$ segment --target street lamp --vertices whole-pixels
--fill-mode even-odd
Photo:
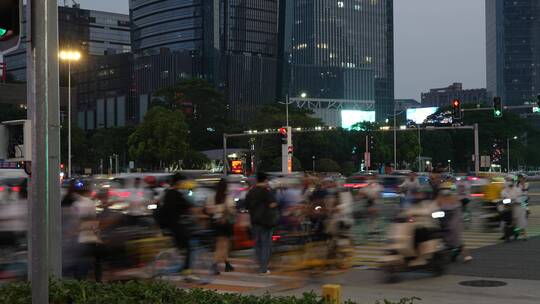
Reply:
[[[60,60],[68,62],[68,178],[71,178],[72,174],[71,156],[71,62],[73,61],[75,62],[81,60],[81,52],[74,50],[64,50],[59,53]]]
[[[510,138],[507,138],[507,171],[509,174],[510,170]],[[513,139],[516,140],[519,138],[516,136],[514,136]]]
[[[289,94],[286,94],[286,101],[284,102],[278,102],[281,104],[285,104],[286,106],[286,127],[289,127],[289,105],[291,104]],[[305,98],[307,97],[307,93],[306,92],[303,92],[299,94],[301,98]]]
[[[312,171],[315,172],[315,168],[316,156],[312,156]]]

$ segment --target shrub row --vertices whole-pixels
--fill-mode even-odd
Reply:
[[[104,283],[99,283],[88,281],[63,281],[61,282],[52,282],[49,291],[51,304],[325,304],[324,300],[313,293],[307,293],[300,297],[274,297],[270,295],[257,296],[234,294],[223,294],[208,290],[194,289],[179,289],[168,283],[157,281],[139,281]],[[11,283],[0,286],[0,303],[21,304],[31,304],[31,294],[30,283]],[[413,303],[415,299],[403,299],[400,304]],[[349,301],[343,304],[356,304]]]

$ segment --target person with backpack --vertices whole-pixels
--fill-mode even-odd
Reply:
[[[234,267],[228,261],[230,243],[233,235],[233,230],[236,214],[236,209],[234,201],[227,191],[228,187],[227,181],[223,178],[218,183],[215,196],[207,201],[205,208],[207,213],[211,218],[211,224],[216,236],[215,242],[214,259],[214,263],[212,266],[212,273],[216,275],[220,274],[218,263],[224,262],[225,266],[225,272],[230,272],[234,271]]]
[[[277,224],[279,220],[279,216],[278,205],[274,196],[271,192],[268,182],[268,176],[262,172],[257,173],[257,184],[246,194],[246,205],[250,215],[252,230],[255,241],[255,250],[257,262],[259,263],[259,271],[261,275],[265,275],[270,274],[268,267],[271,254],[272,236],[273,229]]]
[[[185,250],[185,262],[184,260],[182,275],[191,276],[192,256],[193,249],[191,243],[193,229],[196,225],[193,212],[194,205],[188,200],[187,200],[182,192],[183,183],[188,179],[178,172],[173,176],[171,186],[165,192],[160,206],[156,211],[154,217],[161,228],[171,232],[174,241],[179,250]]]

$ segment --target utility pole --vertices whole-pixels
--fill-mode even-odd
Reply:
[[[61,278],[61,231],[59,170],[60,172],[59,95],[58,68],[58,30],[57,1],[49,0],[28,0],[27,5],[27,31],[28,35],[27,64],[28,119],[32,120],[32,159],[29,189],[29,278],[31,282],[32,304],[43,304],[48,303],[48,285],[50,276]]]
[[[480,172],[480,168],[479,141],[479,127],[477,123],[475,123],[474,126],[474,145],[475,165],[475,173],[477,176]]]
[[[224,134],[223,137],[223,174],[226,176],[228,173],[228,158],[227,153],[228,155],[227,148],[227,134]]]
[[[292,129],[289,125],[285,127],[286,131],[287,139],[286,143],[282,144],[282,173],[284,174],[288,174],[292,173],[292,151],[289,151],[289,149],[292,149]]]
[[[394,101],[394,106],[393,119],[393,127],[394,131],[393,133],[394,157],[394,170],[397,170],[397,139],[396,120],[396,108],[395,103]]]

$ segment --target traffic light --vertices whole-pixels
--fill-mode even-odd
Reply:
[[[501,118],[503,115],[503,110],[502,101],[500,97],[494,97],[493,102],[493,109],[494,117],[497,118]]]
[[[0,3],[0,52],[7,52],[17,48],[19,44],[20,40],[21,30],[22,8],[22,0],[2,0]]]
[[[278,130],[281,143],[282,145],[286,145],[288,144],[288,140],[287,129],[285,128],[281,128]]]
[[[461,113],[461,102],[459,99],[456,99],[452,100],[453,115],[452,115],[454,119],[460,119],[462,118]]]

